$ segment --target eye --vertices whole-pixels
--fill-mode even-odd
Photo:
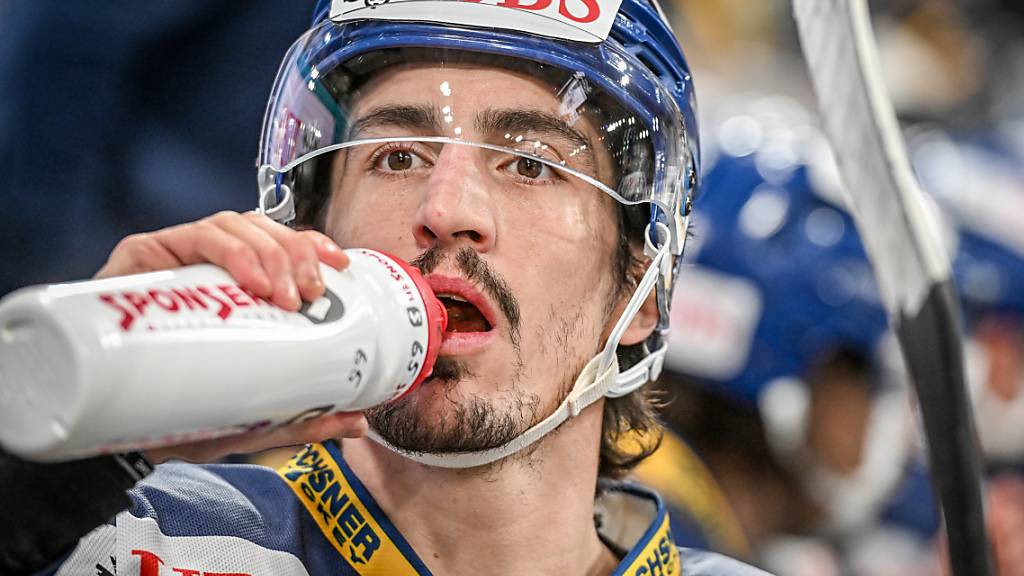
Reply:
[[[392,149],[381,151],[376,157],[374,163],[374,168],[384,172],[400,172],[415,169],[423,166],[427,163],[417,154],[407,149]]]
[[[530,179],[535,179],[541,176],[546,166],[534,159],[520,157],[516,163],[516,169],[519,174]]]
[[[520,179],[530,183],[546,183],[555,181],[560,179],[559,175],[548,165],[534,158],[522,156],[518,156],[507,165],[505,169],[509,171],[514,171],[514,175]]]
[[[389,153],[386,158],[388,168],[392,170],[405,170],[411,168],[413,163],[413,159],[412,155],[405,151],[400,150]]]

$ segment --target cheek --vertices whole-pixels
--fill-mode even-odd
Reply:
[[[551,202],[541,210],[507,212],[521,215],[522,220],[509,216],[503,241],[521,246],[515,253],[520,262],[512,263],[519,289],[517,296],[523,300],[524,321],[534,317],[539,335],[562,332],[569,317],[594,336],[585,340],[596,340],[603,326],[598,326],[604,319],[613,280],[611,275],[617,232],[612,210],[598,202],[579,203],[575,204]]]
[[[326,223],[327,233],[343,247],[361,247],[386,251],[400,256],[405,253],[401,248],[410,242],[412,227],[412,220],[415,210],[411,194],[394,193],[384,194],[374,194],[357,191],[350,194],[336,194],[331,204]]]

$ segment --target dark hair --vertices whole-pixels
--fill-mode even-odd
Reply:
[[[646,386],[619,398],[606,398],[604,403],[599,468],[599,475],[604,477],[619,478],[629,473],[633,468],[657,449],[661,441],[661,427],[656,411],[659,394]],[[643,235],[648,221],[649,208],[645,205],[629,206],[618,204],[618,240],[613,265],[617,280],[618,296],[631,294],[646,269],[646,259],[642,258]],[[618,347],[618,358],[621,370],[625,370],[634,365],[645,356],[645,343]],[[628,439],[637,441],[624,442]]]

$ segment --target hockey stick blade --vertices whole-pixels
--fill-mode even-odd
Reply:
[[[961,338],[949,261],[924,209],[922,194],[911,172],[893,108],[883,86],[867,7],[864,0],[794,0],[794,9],[801,45],[818,101],[819,114],[832,147],[844,185],[846,200],[870,259],[885,307],[897,336],[918,397],[927,438],[932,479],[943,508],[952,573],[957,576],[982,576],[992,574],[981,496],[979,462],[971,413],[965,387]]]

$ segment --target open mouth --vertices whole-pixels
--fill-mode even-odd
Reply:
[[[436,296],[445,307],[448,315],[447,333],[489,332],[493,327],[483,314],[476,306],[457,295],[440,293]]]

